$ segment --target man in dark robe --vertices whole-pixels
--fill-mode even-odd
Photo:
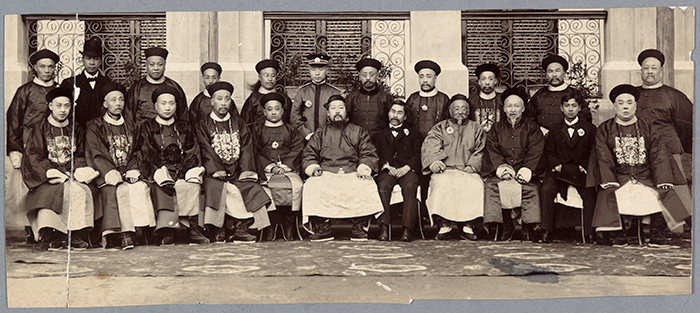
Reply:
[[[479,87],[477,92],[470,95],[469,99],[469,119],[477,122],[482,128],[487,134],[494,124],[504,118],[503,105],[500,94],[496,92],[495,88],[498,84],[500,76],[500,70],[497,65],[490,63],[478,65],[475,72],[478,81],[477,82]]]
[[[303,188],[303,213],[305,221],[310,215],[318,226],[310,237],[311,241],[325,241],[335,239],[331,230],[331,219],[350,218],[352,222],[351,241],[367,241],[368,235],[362,225],[368,225],[370,216],[384,211],[372,175],[378,171],[378,159],[375,148],[365,129],[347,121],[345,101],[341,95],[332,95],[325,105],[328,112],[328,123],[315,131],[303,152],[302,167],[308,176]]]
[[[248,232],[249,227],[262,229],[270,225],[266,207],[271,201],[260,184],[256,170],[253,141],[253,136],[241,118],[230,113],[231,99],[233,87],[230,83],[221,81],[209,86],[208,90],[212,98],[212,111],[208,117],[199,121],[196,126],[196,134],[200,147],[201,159],[205,169],[204,187],[205,191],[205,203],[204,226],[211,225],[214,242],[234,241],[241,242],[254,242],[256,238]]]
[[[252,129],[255,126],[264,124],[266,120],[264,113],[264,108],[261,103],[261,99],[264,95],[272,93],[278,93],[275,89],[277,81],[277,76],[280,69],[279,63],[275,60],[264,59],[257,63],[255,67],[259,80],[252,87],[252,92],[246,100],[241,110],[241,116],[246,123],[246,126]],[[286,123],[290,122],[289,112],[291,111],[292,100],[283,92],[278,92],[282,96],[284,101],[282,102],[283,108],[283,112],[282,120]]]
[[[667,238],[662,234],[666,227],[673,229],[690,216],[683,203],[674,190],[674,185],[684,183],[684,177],[668,151],[661,132],[648,120],[636,118],[637,99],[639,99],[639,88],[624,84],[611,89],[610,96],[616,114],[615,118],[606,121],[598,127],[595,140],[596,150],[595,159],[591,159],[591,169],[587,179],[587,186],[600,186],[592,225],[599,231],[614,231],[613,245],[628,245],[626,230],[630,229],[633,217],[650,216],[650,243],[659,244],[668,243]]]
[[[212,62],[206,62],[201,66],[200,70],[202,74],[202,81],[204,84],[205,89],[194,98],[188,109],[189,122],[193,128],[200,119],[208,117],[212,110],[211,100],[211,96],[206,89],[211,85],[219,81],[222,73],[222,68],[218,63]],[[233,114],[238,114],[235,103],[233,101],[230,112]]]
[[[157,115],[153,101],[151,99],[153,92],[157,87],[164,84],[174,88],[179,92],[176,115],[178,120],[186,121],[190,120],[187,114],[187,101],[184,91],[178,83],[164,75],[166,68],[166,60],[169,52],[166,49],[158,47],[153,47],[145,50],[146,66],[146,76],[132,85],[127,95],[126,102],[126,106],[124,110],[124,117],[128,120],[135,122],[137,128],[145,120],[154,119]]]
[[[83,71],[77,75],[69,77],[63,80],[61,87],[74,89],[77,96],[75,108],[75,118],[77,123],[85,129],[88,121],[94,118],[103,116],[104,112],[104,108],[99,98],[99,90],[111,81],[99,71],[102,64],[102,56],[103,52],[102,41],[97,37],[92,37],[84,43],[84,47],[82,52],[82,59],[84,67]]]
[[[358,72],[359,78],[361,85],[360,89],[351,92],[346,98],[346,102],[348,109],[348,114],[349,122],[360,126],[364,128],[368,131],[371,138],[380,130],[386,127],[389,123],[387,115],[393,97],[385,92],[382,87],[378,84],[378,76],[383,64],[376,59],[366,58],[358,61],[355,66]]]
[[[331,57],[322,53],[308,55],[309,65],[309,72],[312,80],[299,87],[292,102],[292,108],[290,114],[290,118],[292,125],[298,128],[307,142],[310,139],[313,132],[318,128],[326,124],[327,118],[327,111],[324,107],[331,95],[341,95],[341,90],[327,82],[327,76],[329,69],[329,64]]]

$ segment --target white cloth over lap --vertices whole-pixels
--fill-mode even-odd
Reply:
[[[429,194],[427,198],[426,204],[432,224],[432,215],[436,214],[448,220],[458,222],[464,222],[473,220],[479,217],[483,217],[484,207],[484,185],[483,181],[479,175],[474,173],[470,174],[459,170],[449,169],[444,172],[431,175]]]
[[[46,227],[53,228],[63,233],[67,233],[69,228],[74,231],[83,229],[93,227],[94,223],[94,204],[92,192],[88,186],[82,183],[69,180],[63,183],[63,195],[62,212],[59,214],[50,209],[42,209],[33,211],[35,214],[28,216],[35,238],[39,238],[39,230]]]
[[[175,202],[176,210],[180,216],[195,216],[199,214],[200,208],[200,196],[201,184],[193,183],[180,179],[179,179],[174,183],[175,195]]]
[[[652,188],[641,184],[635,184],[628,182],[615,191],[615,195],[618,206],[619,214],[623,215],[644,216],[660,212],[663,210],[663,206],[660,201],[658,192]]]
[[[384,211],[379,195],[376,183],[372,180],[365,180],[358,178],[356,173],[338,174],[330,172],[324,172],[322,176],[318,177],[310,177],[305,183],[303,189],[303,205],[302,212],[304,222],[308,221],[308,216],[315,216],[329,218],[347,218],[360,217],[372,215],[378,215]]]
[[[122,232],[134,232],[136,227],[155,227],[156,223],[154,207],[150,196],[151,192],[149,185],[142,181],[131,184],[129,183],[122,183],[118,185],[116,193]]]
[[[500,202],[501,200],[501,207],[504,209],[511,209],[521,207],[522,203],[522,186],[518,182],[513,179],[509,180],[503,180],[498,183]]]

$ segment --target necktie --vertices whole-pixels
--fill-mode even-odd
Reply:
[[[96,75],[95,77],[89,77],[87,78],[88,82],[95,82],[97,79]]]

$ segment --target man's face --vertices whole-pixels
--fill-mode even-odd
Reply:
[[[156,100],[155,107],[157,114],[163,119],[167,120],[173,117],[176,111],[177,104],[174,95],[170,94],[160,94]]]
[[[637,104],[635,99],[633,95],[628,93],[624,93],[619,95],[615,98],[614,107],[615,112],[617,117],[621,120],[626,121],[631,120],[635,116],[636,112]]]
[[[514,95],[511,95],[505,99],[504,104],[504,110],[507,116],[511,121],[515,121],[521,117],[525,109],[524,105],[524,101],[519,97]]]
[[[99,56],[86,56],[84,55],[82,59],[83,61],[84,67],[86,72],[91,75],[95,75],[98,71],[102,63],[101,57]]]
[[[422,68],[418,73],[418,77],[420,86],[422,91],[427,92],[432,91],[435,87],[437,76],[433,70],[428,68]]]
[[[205,87],[206,88],[219,81],[220,77],[219,73],[214,69],[210,68],[208,68],[202,73],[202,77]]]
[[[645,86],[652,86],[657,84],[662,81],[663,75],[661,63],[658,59],[652,57],[648,57],[642,62],[641,75],[642,81]]]
[[[115,90],[110,92],[106,95],[104,100],[103,105],[106,108],[107,112],[116,117],[121,116],[124,106],[124,96],[122,92],[118,90]]]
[[[267,90],[271,90],[275,88],[277,77],[277,72],[275,68],[269,67],[268,68],[262,69],[258,75],[262,87]]]
[[[393,104],[395,105],[392,105],[388,114],[389,119],[391,125],[396,126],[400,125],[405,121],[406,117],[405,107],[401,105]]]
[[[162,78],[164,74],[166,66],[165,59],[159,56],[151,56],[146,59],[146,65],[147,75],[153,79],[158,80]]]
[[[52,116],[56,121],[61,122],[65,121],[68,117],[71,109],[71,102],[69,98],[62,96],[54,99],[49,103],[49,107]]]
[[[548,64],[546,71],[546,78],[548,82],[551,86],[556,87],[562,85],[564,81],[565,72],[562,65],[556,62]]]
[[[310,68],[310,75],[313,83],[321,83],[326,80],[326,78],[328,71],[328,66],[322,65],[311,65]]]
[[[267,102],[264,106],[264,110],[263,112],[267,120],[271,122],[275,123],[281,120],[283,114],[283,110],[282,105],[279,101],[273,100]]]
[[[450,110],[449,108],[450,117],[459,122],[460,122],[464,121],[467,117],[469,113],[469,106],[467,101],[463,100],[456,100],[450,104]]]
[[[486,94],[490,94],[493,92],[496,85],[498,81],[494,73],[490,71],[485,71],[480,74],[478,81],[478,84],[482,92]]]
[[[35,71],[38,78],[42,81],[46,82],[51,81],[54,77],[55,66],[55,62],[51,59],[47,58],[44,58],[37,61],[33,67]]]
[[[229,110],[232,102],[231,97],[231,93],[227,90],[221,89],[216,91],[212,95],[211,102],[213,107],[213,111],[217,116],[221,118],[225,117]]]
[[[576,118],[581,109],[580,105],[577,102],[575,98],[572,98],[563,103],[560,107],[561,110],[564,114],[566,119],[570,121]]]
[[[378,71],[376,68],[369,66],[365,66],[360,70],[359,74],[359,78],[362,85],[363,89],[370,91],[375,89],[377,85],[378,75]]]
[[[345,121],[346,115],[346,106],[344,102],[339,100],[335,100],[330,103],[328,109],[328,115],[331,119],[332,122],[336,123]]]

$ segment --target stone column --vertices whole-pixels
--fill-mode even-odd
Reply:
[[[199,31],[204,25],[208,25],[206,17],[206,13],[196,12],[166,12],[166,47],[169,52],[166,64],[166,70],[165,75],[179,83],[184,90],[187,97],[188,105],[195,96],[200,92],[201,76],[199,70],[201,65],[200,60],[202,52],[208,50],[208,34]]]
[[[461,11],[412,11],[410,15],[410,33],[406,35],[410,52],[406,57],[405,87],[407,96],[419,89],[417,75],[413,69],[416,62],[425,59],[430,59],[436,62],[441,66],[442,72],[438,77],[436,85],[439,90],[451,96],[457,93],[468,94],[469,86],[468,69],[462,62],[461,15]]]

